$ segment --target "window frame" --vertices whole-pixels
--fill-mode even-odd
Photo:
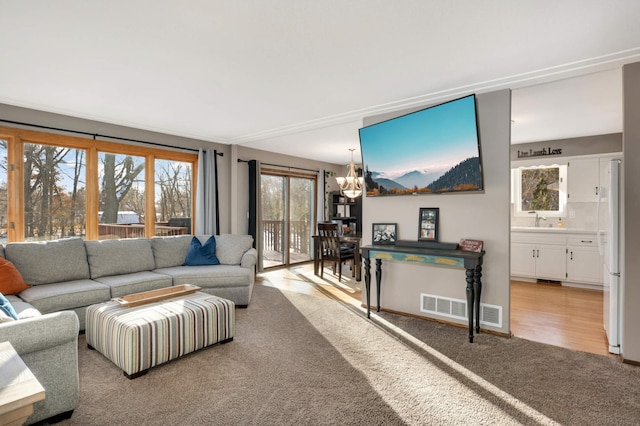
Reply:
[[[24,143],[30,143],[86,150],[86,240],[99,240],[98,229],[99,189],[98,174],[98,152],[107,152],[116,154],[141,156],[145,158],[145,207],[147,212],[155,212],[155,159],[159,159],[191,163],[192,194],[192,230],[195,222],[195,197],[197,182],[198,154],[183,152],[178,146],[175,150],[112,142],[44,132],[0,126],[0,138],[7,140],[7,204],[8,242],[24,241],[24,219],[25,203],[22,185],[24,180]],[[155,221],[145,221],[145,237],[149,238],[155,235]]]
[[[567,164],[556,163],[555,164],[551,164],[528,166],[520,166],[516,168],[516,172],[514,182],[516,188],[514,200],[515,202],[514,216],[519,217],[530,217],[534,213],[548,217],[562,217],[566,216],[567,206]],[[559,168],[559,210],[522,210],[522,172],[525,170],[546,169],[549,168]]]

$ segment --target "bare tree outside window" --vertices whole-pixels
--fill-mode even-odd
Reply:
[[[24,181],[23,186],[25,203],[24,226],[26,240],[47,240],[75,236],[84,236],[86,232],[85,202],[86,198],[86,183],[85,150],[29,143],[24,144]]]
[[[100,152],[99,157],[99,191],[100,195],[99,204],[99,238],[104,239],[127,238],[144,237],[144,226],[130,226],[144,224],[145,218],[145,184],[144,179],[145,157]]]
[[[172,235],[191,232],[192,204],[192,168],[190,163],[167,160],[155,160],[155,199],[156,235]]]
[[[559,193],[560,175],[558,167],[550,167],[546,168],[539,168],[521,171],[521,189],[522,211],[528,211],[532,210],[541,211],[556,211],[560,209],[560,198]]]

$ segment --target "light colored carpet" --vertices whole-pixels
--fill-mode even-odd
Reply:
[[[613,358],[572,351],[515,338],[509,339],[483,334],[472,344],[467,343],[466,330],[412,318],[383,313],[366,320],[362,310],[333,300],[257,284],[249,308],[236,310],[236,336],[233,342],[206,349],[153,369],[146,375],[134,380],[125,379],[121,371],[99,353],[87,350],[83,335],[79,344],[81,403],[71,419],[59,424],[80,425],[357,425],[553,424],[578,425],[637,424],[640,418],[640,368],[622,364]]]

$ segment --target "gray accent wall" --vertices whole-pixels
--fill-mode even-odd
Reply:
[[[191,150],[206,149],[215,149],[224,155],[218,158],[218,166],[220,217],[220,233],[246,233],[248,229],[248,172],[246,163],[238,163],[238,159],[247,160],[259,160],[263,162],[318,170],[322,169],[342,173],[344,166],[264,151],[223,144],[123,126],[4,104],[0,104],[0,119],[49,127],[144,141],[165,145],[168,147],[157,146],[161,149]],[[0,121],[0,126],[26,129],[48,133],[59,134],[87,139],[92,139],[92,135],[82,135],[74,133],[13,124]],[[100,141],[149,146],[115,139],[99,138]],[[337,184],[332,179],[331,190],[337,189]]]
[[[623,181],[622,185],[624,193],[621,219],[622,227],[622,250],[621,257],[624,261],[621,272],[623,285],[622,300],[622,321],[621,325],[622,333],[622,355],[625,360],[640,363],[640,225],[638,218],[640,211],[640,193],[638,189],[640,182],[640,118],[640,62],[623,66]]]
[[[477,101],[485,190],[481,193],[430,194],[411,196],[365,197],[363,201],[363,244],[371,244],[372,223],[398,223],[398,239],[416,241],[418,236],[418,216],[420,207],[438,207],[440,211],[440,241],[458,243],[461,238],[484,240],[486,252],[482,276],[483,288],[481,302],[502,307],[502,328],[485,327],[500,333],[509,333],[510,265],[510,137],[511,90],[502,90],[477,95]],[[454,299],[466,300],[465,270],[398,262],[383,262],[383,275],[381,289],[381,300],[383,308],[421,316],[430,316],[420,311],[420,293],[431,294]],[[373,124],[427,107],[426,106],[365,118],[364,126]],[[375,265],[372,269],[372,303],[375,304]],[[438,318],[448,321],[466,323],[448,318]]]
[[[554,158],[565,157],[570,157],[622,152],[622,133],[613,133],[609,134],[561,139],[518,144],[511,145],[511,160],[513,161],[538,159],[543,162]]]

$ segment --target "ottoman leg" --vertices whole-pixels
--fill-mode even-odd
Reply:
[[[127,372],[123,372],[124,375],[127,379],[132,380],[146,374],[149,370],[147,369],[145,370],[143,370],[136,373],[130,374],[125,373]]]

